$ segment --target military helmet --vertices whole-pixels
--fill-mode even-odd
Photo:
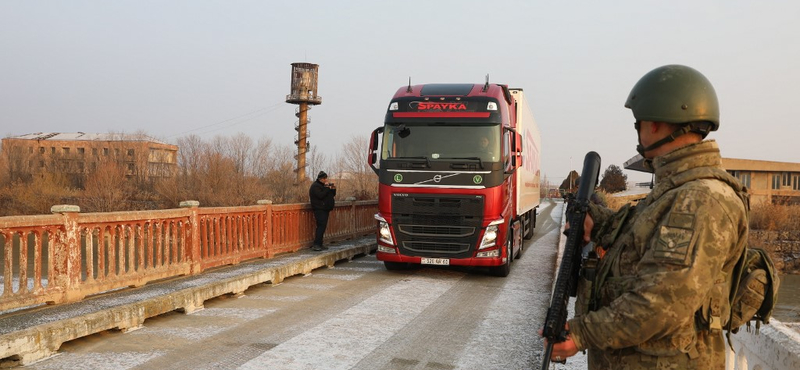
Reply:
[[[644,75],[635,85],[628,96],[625,107],[631,109],[636,121],[646,121],[665,122],[675,124],[683,124],[693,122],[711,122],[710,132],[719,128],[719,109],[718,100],[713,86],[705,76],[695,69],[681,65],[666,65],[655,69]]]

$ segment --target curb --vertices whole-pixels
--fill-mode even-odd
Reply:
[[[282,255],[269,259],[257,259],[208,271],[195,276],[186,276],[148,284],[144,286],[104,293],[78,302],[63,305],[45,306],[0,315],[0,368],[31,364],[54,355],[64,342],[115,328],[126,332],[141,328],[146,319],[177,310],[189,314],[203,309],[203,305],[206,300],[229,294],[243,294],[250,286],[266,283],[277,285],[290,276],[308,274],[319,267],[333,267],[336,262],[372,253],[377,247],[374,236],[331,244],[329,251],[313,252],[308,249]]]

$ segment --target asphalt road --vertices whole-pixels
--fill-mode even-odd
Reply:
[[[228,296],[207,301],[203,310],[190,315],[175,312],[148,319],[142,329],[130,332],[109,331],[65,343],[57,355],[27,367],[33,369],[381,369],[534,369],[539,368],[542,343],[536,332],[543,322],[552,284],[561,222],[561,203],[546,203],[540,209],[535,237],[527,242],[523,255],[512,264],[511,274],[506,278],[495,277],[482,270],[447,267],[421,268],[398,272],[388,271],[371,255],[319,269],[308,275],[289,278],[278,286],[262,285],[252,287],[240,296]],[[570,368],[582,363],[572,361]]]

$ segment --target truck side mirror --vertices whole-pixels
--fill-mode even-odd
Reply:
[[[372,132],[370,140],[370,145],[368,155],[368,164],[377,175],[379,173],[379,169],[375,165],[378,161],[378,157],[377,152],[379,149],[379,136],[383,133],[384,129],[383,127],[378,127]]]
[[[523,142],[522,135],[516,132],[514,138],[515,143],[514,147],[515,151],[514,156],[515,161],[514,162],[514,168],[518,168],[522,166],[523,159],[522,156],[523,147]]]

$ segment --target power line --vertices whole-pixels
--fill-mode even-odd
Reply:
[[[233,121],[242,120],[228,125],[201,132],[201,134],[211,132],[222,129],[231,127],[251,120],[263,116],[276,110],[284,105],[284,103],[278,103],[271,106],[265,107],[231,118],[211,124],[199,127],[184,131],[183,132],[168,136],[168,138],[172,138],[193,132],[221,125]]]

